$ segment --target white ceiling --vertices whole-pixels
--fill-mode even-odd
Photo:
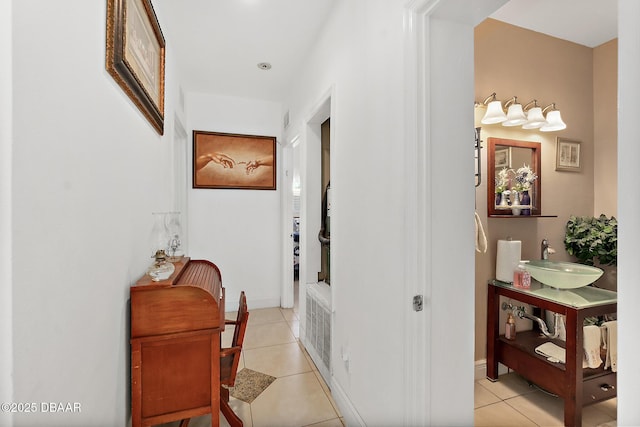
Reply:
[[[196,91],[277,101],[282,101],[288,85],[316,39],[319,32],[336,0],[151,0],[165,37],[168,55],[175,55],[179,63],[183,91]],[[268,72],[257,67],[257,63],[268,62],[273,66]]]
[[[167,43],[167,55],[177,58],[182,88],[185,92],[194,91],[278,101],[283,101],[288,85],[305,59],[306,54],[315,41],[331,9],[338,6],[338,0],[152,0]],[[591,47],[597,46],[617,37],[617,0],[511,0],[491,17],[498,20]],[[257,68],[259,62],[269,62],[273,67],[267,71]]]
[[[511,0],[492,15],[492,18],[531,30],[567,40],[590,47],[596,47],[617,37],[617,0]]]

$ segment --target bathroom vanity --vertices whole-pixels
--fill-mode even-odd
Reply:
[[[494,382],[498,380],[498,364],[501,363],[543,389],[557,395],[564,400],[564,426],[582,426],[582,407],[591,404],[616,397],[616,373],[602,367],[595,369],[583,368],[583,322],[586,317],[617,313],[617,293],[610,291],[588,286],[576,289],[564,290],[553,289],[532,279],[531,289],[515,289],[511,284],[493,280],[488,287],[487,332],[487,378]],[[566,342],[548,338],[536,330],[517,332],[515,340],[509,340],[499,333],[501,304],[501,296],[509,300],[514,305],[521,303],[529,304],[543,311],[547,310],[566,316]],[[566,349],[566,364],[551,362],[534,351],[536,347],[548,341]]]

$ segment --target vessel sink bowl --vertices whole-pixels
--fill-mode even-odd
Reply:
[[[549,286],[560,289],[573,289],[585,286],[594,282],[602,276],[603,270],[599,268],[582,264],[567,262],[557,262],[546,260],[532,260],[524,265],[526,270],[530,273],[533,278],[542,283]]]

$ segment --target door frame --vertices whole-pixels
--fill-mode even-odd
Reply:
[[[472,342],[474,334],[475,290],[473,224],[474,199],[472,141],[474,88],[473,53],[474,27],[508,0],[483,0],[474,2],[474,8],[469,8],[467,0],[412,0],[405,7],[404,21],[405,35],[405,201],[405,280],[404,293],[407,304],[404,321],[405,358],[404,362],[405,394],[404,425],[452,425],[473,423],[474,393],[474,358]],[[446,158],[467,159],[469,167],[458,168],[456,174],[449,173]],[[424,310],[416,313],[410,305],[414,295],[423,295]],[[456,396],[456,411],[451,411],[450,396]],[[441,327],[452,315],[454,306],[456,319]],[[436,185],[446,175],[448,186]],[[447,351],[441,351],[441,344],[447,342]],[[470,268],[459,268],[461,264]]]

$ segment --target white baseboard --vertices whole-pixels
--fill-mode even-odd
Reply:
[[[280,308],[280,298],[251,299],[247,296],[249,312],[253,309],[270,308]],[[238,300],[231,301],[227,298],[225,302],[225,312],[232,312],[237,311],[238,307]]]
[[[346,426],[351,427],[359,426],[362,427],[366,427],[366,424],[359,414],[338,382],[332,376],[331,381],[331,394],[340,412]],[[486,378],[486,359],[483,359],[475,361],[474,380],[478,380]],[[509,369],[505,366],[499,363],[498,368],[498,374],[501,375],[508,373]]]
[[[349,427],[353,427],[357,426],[366,427],[366,424],[360,416],[344,391],[334,378],[332,376],[331,387],[331,395],[339,410],[345,425]]]

